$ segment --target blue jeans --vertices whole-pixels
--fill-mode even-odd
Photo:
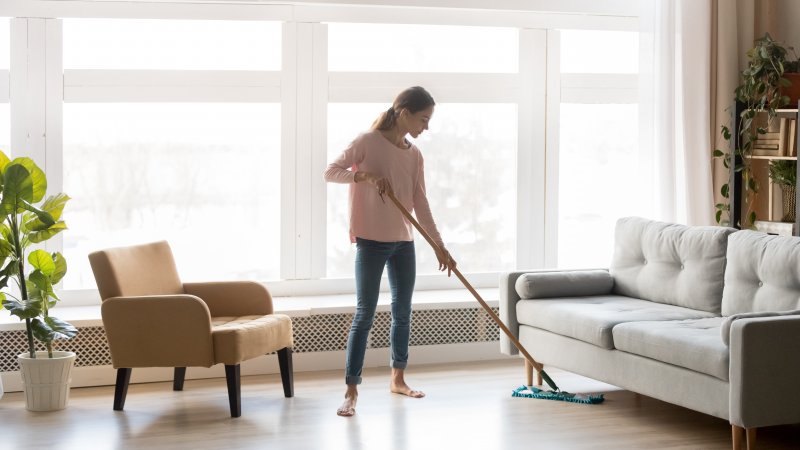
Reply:
[[[348,338],[346,354],[346,384],[360,384],[363,364],[369,333],[374,320],[379,294],[381,279],[384,267],[388,267],[388,277],[392,294],[391,313],[390,347],[391,353],[390,367],[403,369],[407,367],[411,313],[411,301],[414,288],[416,271],[415,249],[413,241],[381,242],[357,238],[356,242],[357,248],[355,263],[355,271],[357,306]]]

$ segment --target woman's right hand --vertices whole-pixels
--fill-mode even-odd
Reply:
[[[369,183],[374,185],[378,191],[379,195],[383,195],[386,191],[387,192],[391,191],[391,186],[388,179],[378,176],[369,172],[360,171],[355,174],[355,182],[361,182],[365,181]]]

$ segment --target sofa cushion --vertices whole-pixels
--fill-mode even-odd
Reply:
[[[722,314],[726,316],[751,312],[784,311],[800,309],[800,241],[797,237],[777,236],[754,231],[744,230],[730,236],[727,253],[728,264],[724,278],[725,284],[722,301]]]
[[[724,318],[720,317],[672,321],[627,322],[617,325],[612,330],[615,347],[619,350],[697,371],[727,381],[729,377],[729,350],[720,337],[720,328]]]
[[[563,271],[546,271],[526,273],[518,278],[515,284],[515,289],[521,299],[528,299],[558,297],[566,297],[610,294],[614,283],[613,279],[607,270],[567,270]]]
[[[616,227],[614,253],[610,272],[615,280],[614,290],[615,294],[720,314],[728,236],[736,231],[734,228],[689,226],[652,221],[634,217],[618,219]]]
[[[518,322],[523,325],[528,325],[596,345],[608,349],[615,348],[612,332],[614,326],[624,322],[693,319],[715,316],[711,313],[621,296],[607,295],[601,296],[539,300],[520,300],[517,304],[516,309]]]

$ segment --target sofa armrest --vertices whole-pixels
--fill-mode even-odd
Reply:
[[[553,279],[560,277],[569,277],[576,274],[581,275],[596,272],[603,272],[609,277],[608,270],[602,269],[568,270],[541,269],[539,270],[529,270],[501,273],[499,283],[499,317],[515,336],[519,337],[519,324],[517,320],[516,309],[517,302],[521,299],[516,288],[517,284],[524,275],[530,275],[535,276],[539,275]],[[509,355],[517,355],[518,351],[504,333],[500,333],[500,341],[501,353]],[[611,286],[607,289],[609,293],[613,285],[613,279],[611,279]],[[555,292],[552,288],[548,290]],[[589,292],[584,289],[582,292]],[[573,293],[568,295],[577,295]],[[589,295],[585,293],[580,295]]]
[[[519,271],[515,272],[501,273],[499,280],[499,317],[509,330],[517,337],[519,336],[519,324],[517,320],[516,309],[516,304],[520,299],[515,288],[515,283],[520,276],[531,271]],[[511,355],[515,355],[519,352],[507,336],[501,332],[500,335],[500,346],[502,354]]]
[[[777,316],[773,317],[750,318],[737,320],[731,324],[730,335],[730,423],[739,427],[749,428],[794,423],[800,422],[800,391],[797,387],[797,375],[800,371],[800,316]]]
[[[183,367],[198,366],[209,367],[214,364],[213,342],[211,332],[211,320],[208,308],[203,300],[191,295],[162,295],[152,296],[115,297],[104,300],[101,307],[101,314],[112,357],[113,368],[156,367]]]
[[[779,311],[753,312],[736,314],[726,317],[720,328],[722,340],[726,346],[730,346],[730,329],[734,321],[744,319],[750,318],[771,317],[791,315],[796,315],[800,316],[800,310],[792,310],[788,311]]]
[[[197,296],[207,304],[212,317],[231,316],[266,315],[273,313],[272,297],[266,287],[262,284],[250,281],[222,281],[220,282],[206,282],[184,283],[183,287],[186,294]]]

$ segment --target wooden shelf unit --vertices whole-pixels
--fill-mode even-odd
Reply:
[[[750,156],[752,175],[761,187],[759,194],[753,197],[753,204],[750,209],[756,212],[757,220],[778,221],[781,217],[775,218],[776,207],[775,203],[777,198],[775,194],[776,187],[768,176],[769,160],[797,160],[797,154],[800,148],[800,100],[797,108],[778,109],[776,118],[794,120],[796,133],[794,137],[797,150],[793,156],[777,155],[773,156],[757,155]],[[744,203],[741,172],[735,172],[734,167],[742,163],[741,157],[735,155],[735,160],[730,169],[729,191],[731,227],[741,228],[742,214]],[[740,147],[740,137],[738,128],[739,118],[744,109],[743,105],[737,102],[736,109],[731,132],[735,139],[735,149]],[[800,203],[796,197],[795,202],[796,209],[793,235],[800,235]],[[798,165],[798,179],[800,179],[800,163]],[[800,193],[800,189],[796,189],[796,196]],[[792,144],[787,141],[787,145],[791,148]],[[766,196],[764,196],[764,187],[766,187]]]

